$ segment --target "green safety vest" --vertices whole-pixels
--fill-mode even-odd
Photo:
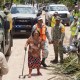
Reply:
[[[74,13],[73,16],[75,16],[80,17],[80,12],[76,13]]]
[[[75,33],[77,29],[77,27],[73,26],[71,29],[71,35],[73,36],[77,35]]]
[[[51,27],[54,27],[56,23],[56,20],[54,16],[52,16],[51,21]]]

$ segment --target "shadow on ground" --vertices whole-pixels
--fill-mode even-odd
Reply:
[[[14,34],[13,39],[22,39],[29,38],[30,35],[15,35]]]

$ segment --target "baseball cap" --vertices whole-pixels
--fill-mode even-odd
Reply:
[[[40,16],[36,19],[41,20],[42,20],[42,17]]]

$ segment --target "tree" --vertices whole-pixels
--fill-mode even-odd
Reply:
[[[56,3],[60,0],[51,0],[52,2]]]

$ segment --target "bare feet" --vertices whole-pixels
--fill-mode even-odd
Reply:
[[[28,78],[31,78],[31,74],[28,74]]]
[[[38,75],[42,75],[39,71],[37,74]]]

